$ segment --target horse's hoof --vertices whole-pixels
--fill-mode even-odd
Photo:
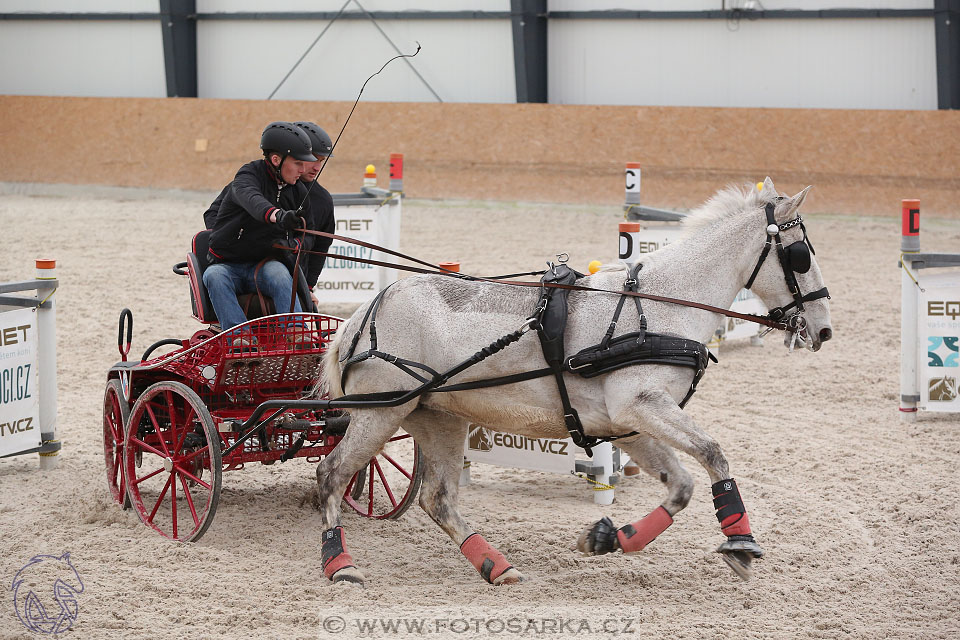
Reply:
[[[763,557],[763,551],[751,534],[730,536],[716,551],[721,554],[723,559],[739,578],[746,581],[752,577],[752,559]]]
[[[722,552],[722,558],[726,563],[741,580],[748,581],[752,576],[752,569],[751,567],[753,556],[743,551]]]
[[[755,558],[761,558],[763,555],[763,550],[755,540],[751,534],[739,535],[729,536],[727,540],[716,549],[717,553],[725,553],[737,551],[746,553]]]
[[[523,575],[517,570],[511,567],[511,568],[505,571],[499,576],[493,580],[493,584],[497,586],[507,584],[516,584],[522,582],[524,579]]]
[[[333,583],[345,582],[364,585],[365,579],[363,573],[354,567],[346,567],[334,573],[331,579]]]
[[[609,553],[619,549],[619,541],[617,537],[617,530],[609,517],[605,517],[584,529],[577,540],[577,549],[584,554],[589,556]]]

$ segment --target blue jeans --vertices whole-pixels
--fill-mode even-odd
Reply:
[[[247,320],[237,298],[241,294],[257,292],[257,283],[262,294],[272,299],[278,313],[288,313],[290,306],[293,282],[290,272],[284,264],[275,260],[269,260],[256,272],[257,263],[216,263],[208,267],[203,274],[203,282],[220,323],[221,329],[225,331]],[[295,302],[294,311],[300,313],[302,310],[298,298]]]

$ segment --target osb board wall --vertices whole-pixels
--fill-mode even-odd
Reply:
[[[321,182],[333,192],[357,191],[365,164],[377,164],[381,187],[387,185],[389,152],[405,153],[405,189],[411,197],[489,199],[608,204],[623,202],[623,163],[636,160],[643,166],[642,201],[650,206],[688,208],[696,206],[728,182],[755,182],[769,174],[781,190],[793,192],[810,183],[815,186],[805,206],[810,211],[897,215],[901,198],[920,197],[923,213],[960,217],[960,113],[944,111],[880,111],[404,103],[360,103]],[[278,119],[315,121],[335,137],[350,110],[351,103],[190,99],[119,99],[0,96],[0,180],[216,190],[231,180],[238,166],[258,156],[259,134],[265,124]]]

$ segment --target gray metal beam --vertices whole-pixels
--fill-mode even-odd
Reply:
[[[936,268],[955,267],[960,266],[960,254],[930,253],[908,253],[903,255],[903,260],[910,263],[913,270],[929,268]]]
[[[935,30],[937,71],[938,105],[939,109],[960,109],[960,0],[935,0]]]
[[[550,19],[628,19],[667,20],[744,19],[748,20],[761,19],[810,19],[895,18],[932,17],[936,11],[928,9],[854,9],[798,10],[740,10],[648,11],[615,10],[552,11],[547,14]]]
[[[511,0],[511,11],[517,103],[548,103],[547,86],[547,0]]]
[[[160,18],[163,43],[167,97],[198,97],[197,67],[196,0],[160,0]]]
[[[542,16],[547,19],[631,19],[648,20],[763,19],[825,19],[932,18],[941,10],[935,9],[851,9],[799,10],[714,10],[668,11],[591,10],[579,11],[541,11]],[[436,11],[413,10],[409,11],[372,11],[367,14],[355,11],[345,12],[339,16],[339,20],[367,20],[371,16],[376,20],[501,20],[515,18],[518,11]],[[160,14],[152,13],[31,12],[0,13],[0,20],[156,20]],[[232,12],[192,13],[195,20],[331,20],[337,16],[337,12]]]

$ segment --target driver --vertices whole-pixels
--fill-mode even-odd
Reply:
[[[307,187],[309,206],[302,212],[308,229],[334,234],[336,228],[333,199],[329,191],[316,182],[319,174],[327,159],[332,157],[333,144],[330,137],[323,129],[313,122],[300,121],[292,123],[304,131],[310,139],[316,161],[305,163],[306,170],[300,179]],[[325,263],[326,256],[303,253],[300,258],[300,266],[305,276],[314,306],[319,306],[319,301],[313,292]],[[304,234],[302,238],[297,233],[297,238],[302,240],[302,249],[307,251],[328,252],[332,242],[331,238],[322,237]],[[233,185],[228,184],[203,214],[205,227],[209,229],[213,229],[222,201]]]
[[[263,159],[250,162],[240,168],[230,186],[225,190],[211,230],[208,259],[210,264],[204,272],[203,280],[221,327],[225,331],[247,320],[237,298],[239,294],[261,292],[272,298],[278,312],[284,313],[290,308],[293,283],[291,273],[281,259],[281,250],[275,249],[274,244],[291,244],[296,242],[288,233],[304,224],[299,216],[309,209],[297,211],[306,194],[306,187],[300,181],[310,163],[316,162],[310,138],[302,129],[289,122],[272,122],[262,133],[260,146],[263,152]],[[294,296],[294,311],[301,312],[299,301]]]

